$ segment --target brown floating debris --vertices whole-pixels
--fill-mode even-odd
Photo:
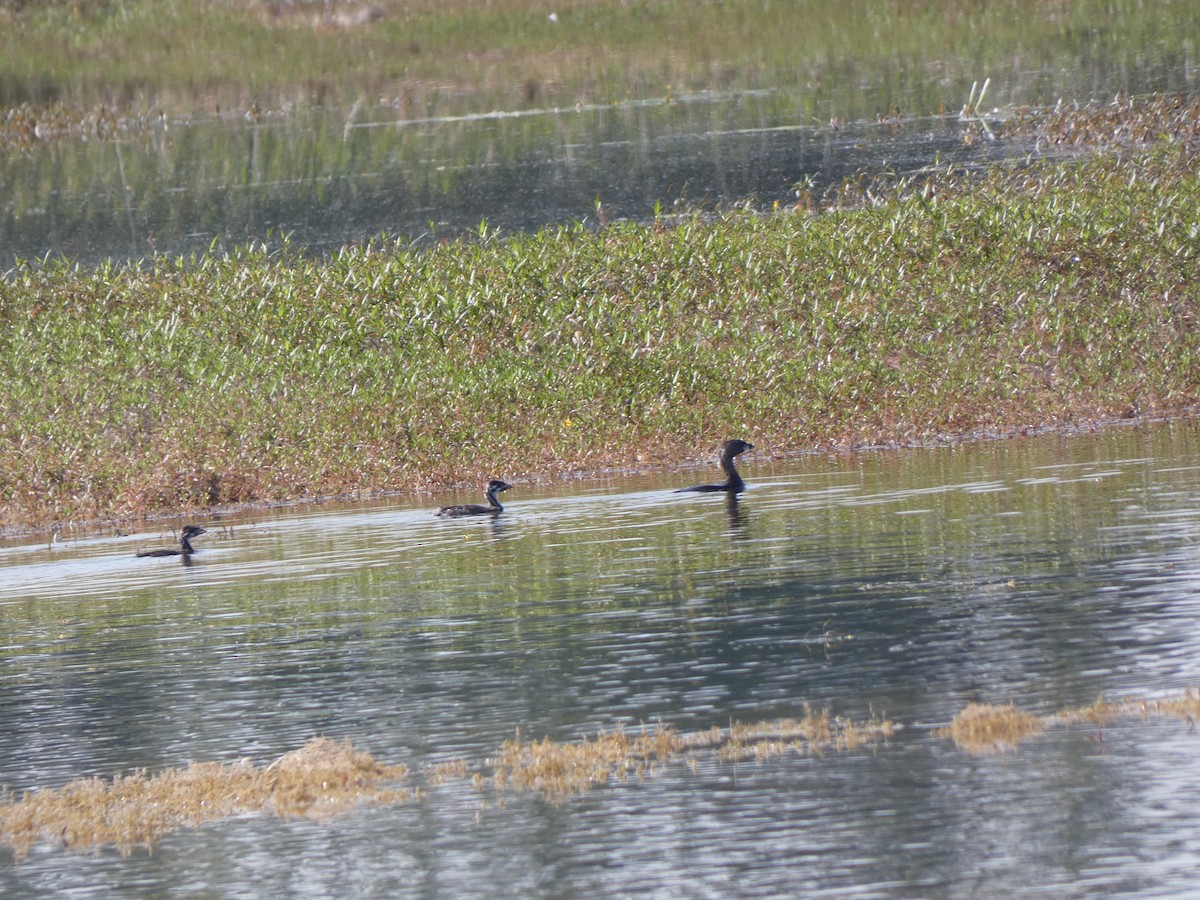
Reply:
[[[1189,689],[1179,693],[1157,698],[1124,697],[1109,701],[1101,697],[1089,706],[1065,710],[1052,717],[1064,725],[1084,723],[1103,727],[1116,718],[1135,715],[1143,719],[1155,716],[1166,716],[1183,718],[1193,725],[1200,716],[1200,690]]]
[[[1020,710],[1013,705],[968,704],[947,727],[934,729],[934,736],[950,738],[961,748],[971,753],[979,754],[1011,750],[1030,737],[1056,726],[1088,725],[1103,728],[1116,719],[1135,715],[1144,720],[1156,716],[1183,718],[1193,726],[1200,717],[1200,691],[1190,690],[1156,699],[1131,697],[1108,700],[1100,698],[1088,706],[1070,708],[1051,715],[1040,717]]]
[[[562,743],[545,739],[527,742],[518,737],[505,743],[499,755],[492,761],[492,778],[497,787],[541,791],[553,799],[581,792],[593,786],[634,777],[640,779],[654,773],[661,764],[696,750],[713,750],[720,761],[760,761],[787,753],[814,755],[857,748],[886,741],[899,729],[894,723],[876,718],[862,724],[830,715],[828,709],[805,717],[750,724],[734,723],[729,726],[684,735],[663,724],[653,728],[644,726],[632,736],[623,729],[599,732],[595,738],[573,743]]]
[[[58,841],[65,847],[86,848],[112,844],[126,855],[138,846],[149,848],[160,838],[176,830],[235,815],[270,812],[278,816],[326,817],[363,803],[395,803],[407,798],[409,793],[391,786],[407,776],[407,767],[380,764],[368,753],[354,750],[349,741],[342,743],[321,737],[261,768],[244,761],[231,764],[203,762],[149,776],[143,769],[108,780],[97,778],[75,780],[58,789],[27,792],[19,799],[0,797],[0,841],[11,846],[19,858],[40,840]]]
[[[409,775],[407,766],[380,764],[368,753],[354,750],[351,743],[317,737],[301,748],[286,754],[264,768],[245,761],[229,764],[203,762],[149,776],[144,770],[111,779],[79,779],[55,790],[29,791],[19,798],[0,793],[0,843],[11,846],[19,859],[41,840],[79,849],[112,844],[126,855],[138,846],[148,848],[170,832],[237,815],[270,813],[279,816],[328,817],[363,804],[394,804],[410,799],[414,793],[394,786]],[[496,757],[480,768],[458,758],[432,765],[422,773],[430,786],[456,781],[471,782],[477,790],[537,791],[557,801],[602,784],[649,777],[664,763],[688,753],[711,750],[719,761],[761,760],[786,752],[815,753],[850,749],[886,740],[897,726],[877,719],[860,725],[824,712],[803,717],[682,734],[667,726],[643,727],[633,734],[620,727],[577,742],[514,739],[504,743]]]
[[[935,736],[951,738],[961,748],[971,753],[987,753],[1013,749],[1030,735],[1041,732],[1046,726],[1043,719],[1018,709],[1012,704],[998,705],[971,703],[966,706],[954,719],[948,727],[934,730]]]
[[[593,786],[615,780],[625,780],[631,776],[642,778],[650,772],[656,764],[681,751],[685,745],[684,739],[670,727],[660,726],[654,730],[643,728],[640,734],[630,736],[622,728],[599,732],[595,738],[576,743],[562,743],[545,738],[529,742],[517,737],[504,743],[499,754],[493,761],[493,779],[498,789],[507,786],[520,790],[537,790],[555,798],[581,792]]]
[[[364,804],[396,804],[412,798],[413,792],[396,786],[408,777],[408,767],[377,762],[370,753],[354,750],[351,743],[320,737],[260,768],[244,760],[230,764],[203,762],[149,776],[144,769],[108,780],[97,778],[75,780],[58,789],[27,791],[19,798],[0,792],[0,841],[22,857],[41,840],[79,849],[112,844],[126,855],[138,846],[147,848],[172,831],[238,815],[263,814],[325,818]],[[482,768],[459,759],[438,763],[424,772],[429,785],[468,780],[479,790],[537,791],[556,801],[600,785],[652,776],[665,763],[686,757],[693,766],[697,752],[711,751],[719,762],[758,762],[788,753],[815,755],[879,745],[891,739],[902,727],[876,716],[862,723],[836,716],[825,710],[801,717],[682,733],[666,725],[644,726],[632,733],[620,727],[581,741],[523,740],[518,733]],[[1014,749],[1023,741],[1056,725],[1103,727],[1120,716],[1175,716],[1194,724],[1200,717],[1200,691],[1191,690],[1158,699],[1128,698],[1095,703],[1039,718],[1012,705],[968,704],[947,727],[934,730],[934,737],[949,738],[966,751],[981,754]]]

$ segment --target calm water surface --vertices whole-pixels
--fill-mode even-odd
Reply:
[[[927,74],[906,85],[910,72],[883,85],[847,83],[838,102],[815,104],[809,93],[777,89],[694,93],[673,98],[411,120],[390,108],[309,109],[248,122],[241,117],[154,122],[116,140],[64,141],[35,152],[0,147],[0,274],[20,260],[64,257],[82,263],[228,251],[249,241],[278,245],[285,234],[295,246],[320,255],[385,234],[421,245],[477,233],[482,223],[508,233],[583,222],[652,221],[657,215],[742,205],[765,209],[796,204],[798,187],[820,199],[826,190],[862,173],[911,175],[930,167],[974,166],[1043,156],[1048,148],[1007,134],[1003,119],[993,117],[988,128],[957,118],[975,77],[940,78],[935,58]],[[1012,72],[992,83],[989,103],[1050,105],[1063,96],[1084,102],[1126,91],[1195,90],[1194,66],[1167,65],[1150,49],[1145,67],[1134,72]],[[904,116],[887,113],[898,102]]]
[[[764,206],[795,204],[797,185],[811,182],[815,194],[863,169],[911,172],[936,160],[974,165],[1031,152],[1029,143],[986,139],[954,115],[913,117],[903,122],[858,122],[835,130],[803,113],[803,98],[773,91],[696,95],[678,99],[409,121],[387,111],[311,110],[249,124],[240,118],[169,123],[119,141],[68,143],[51,153],[0,155],[0,272],[19,260],[61,255],[84,262],[225,249],[250,241],[276,241],[286,233],[295,245],[320,254],[386,233],[423,244],[476,233],[482,222],[510,233],[576,222],[651,220],[657,209],[666,212],[746,202]]]
[[[1200,685],[1200,423],[1180,422],[949,448],[773,462],[761,451],[744,458],[750,489],[735,510],[720,498],[670,493],[711,473],[706,470],[583,482],[571,489],[517,485],[499,522],[439,521],[425,504],[302,509],[212,523],[193,565],[132,557],[155,534],[0,547],[0,788],[56,787],[73,778],[245,757],[264,763],[320,734],[349,738],[381,759],[420,766],[461,756],[478,765],[515,732],[572,741],[613,725],[661,721],[683,730],[802,714],[809,705],[861,720],[876,711],[906,726],[891,743],[870,749],[732,765],[703,754],[643,781],[613,784],[556,804],[529,793],[485,803],[467,781],[432,786],[418,802],[359,810],[327,823],[247,817],[174,833],[149,853],[73,852],[41,846],[20,864],[0,850],[0,895],[155,896],[734,896],[1162,896],[1191,890],[1200,856],[1199,736],[1181,721],[1116,722],[1104,731],[1050,731],[1006,755],[974,757],[929,732],[972,701],[1009,702],[1041,715],[1110,695],[1157,696]]]

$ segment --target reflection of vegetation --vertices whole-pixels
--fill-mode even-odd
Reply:
[[[304,246],[323,251],[379,233],[410,234],[429,244],[477,226],[481,217],[506,227],[539,228],[548,206],[555,216],[587,217],[594,211],[596,174],[582,158],[623,173],[625,197],[605,196],[605,203],[624,200],[624,211],[646,215],[658,195],[661,164],[650,148],[652,136],[757,127],[763,122],[804,119],[805,97],[771,92],[735,98],[703,98],[695,102],[643,104],[420,124],[366,119],[331,110],[298,111],[253,123],[209,121],[175,125],[153,120],[136,130],[88,132],[88,141],[38,143],[32,136],[45,122],[31,114],[0,127],[0,270],[19,256],[39,256],[47,250],[86,262],[105,255],[139,257],[160,248],[171,253],[223,249],[282,229]],[[744,164],[737,155],[720,162],[732,170]],[[786,194],[788,180],[780,179],[773,197]],[[666,199],[675,200],[684,190],[676,185]]]
[[[1155,152],[971,178],[934,174],[920,184],[848,184],[826,214],[738,215],[650,227],[568,228],[502,240],[492,234],[427,250],[381,244],[347,249],[325,263],[248,247],[233,254],[80,271],[66,264],[22,267],[5,287],[0,344],[0,503],[10,524],[452,482],[503,471],[509,476],[628,462],[630,447],[646,447],[670,460],[730,432],[778,449],[909,439],[985,426],[1005,430],[1033,422],[1184,408],[1200,394],[1194,269],[1200,202],[1191,141]]]
[[[556,26],[531,3],[453,4],[444,9],[400,3],[129,3],[0,4],[0,62],[0,149],[0,244],[13,255],[40,256],[48,249],[86,259],[96,234],[107,236],[100,254],[138,257],[159,248],[187,253],[263,237],[274,228],[295,234],[299,243],[325,248],[389,229],[425,236],[430,217],[416,211],[443,210],[456,224],[529,207],[528,198],[508,189],[516,157],[529,167],[549,158],[555,178],[571,171],[572,145],[604,142],[609,166],[630,168],[629,197],[652,194],[616,215],[644,215],[654,201],[691,196],[745,161],[725,158],[715,170],[679,171],[677,184],[654,184],[644,136],[667,122],[689,134],[783,123],[803,125],[901,119],[956,109],[981,71],[997,73],[990,95],[1007,104],[1186,85],[1188,20],[1197,16],[1186,4],[1143,6],[1078,2],[1047,16],[1029,0],[930,13],[903,5],[863,9],[823,5],[713,4],[677,10],[666,4],[593,3],[561,8]],[[594,192],[585,190],[562,209],[567,216],[586,217]],[[674,103],[692,93],[709,97],[744,88],[724,104]],[[1111,70],[1122,58],[1140,79],[1114,81]],[[929,62],[929,47],[958,54]],[[494,207],[478,210],[476,200],[485,193]],[[854,156],[851,140],[833,156]],[[444,118],[483,113],[486,120]],[[257,41],[265,52],[240,52]],[[596,51],[596,37],[614,45]],[[742,193],[767,193],[756,184]]]

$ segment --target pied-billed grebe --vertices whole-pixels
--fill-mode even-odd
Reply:
[[[754,445],[741,439],[733,439],[727,441],[722,445],[720,455],[720,465],[728,477],[725,482],[718,484],[710,484],[693,486],[681,489],[676,492],[726,492],[732,494],[736,494],[744,490],[745,484],[734,464],[735,457],[749,450],[754,449]]]
[[[503,511],[503,507],[497,499],[496,494],[505,491],[513,486],[499,479],[492,479],[487,485],[485,492],[489,505],[470,504],[447,506],[440,508],[435,515],[442,517],[459,517],[481,515],[497,515]]]
[[[188,525],[182,529],[179,548],[164,548],[138,551],[136,557],[152,557],[189,556],[196,551],[190,542],[192,538],[207,533],[205,528],[194,525]]]

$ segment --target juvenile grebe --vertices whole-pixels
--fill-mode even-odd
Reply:
[[[727,440],[722,446],[720,454],[720,465],[728,477],[724,483],[693,486],[681,489],[676,492],[727,492],[734,495],[744,490],[745,484],[734,465],[734,457],[754,448],[754,444],[738,439]]]
[[[189,556],[195,552],[190,540],[195,537],[207,533],[205,528],[189,524],[182,529],[179,548],[166,548],[138,551],[136,557],[150,557]]]
[[[442,517],[459,517],[479,515],[497,515],[503,511],[503,507],[497,499],[496,494],[512,487],[513,486],[499,479],[492,479],[487,485],[485,492],[489,505],[471,504],[447,506],[440,508],[435,515]]]

